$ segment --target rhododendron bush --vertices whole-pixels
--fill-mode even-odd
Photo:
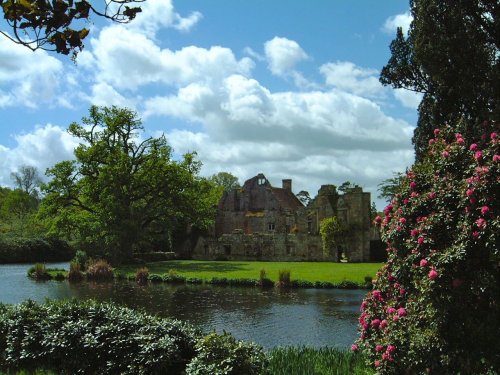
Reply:
[[[407,172],[402,181],[399,193],[384,210],[384,217],[377,217],[376,221],[381,227],[383,240],[387,243],[388,261],[378,273],[372,290],[362,303],[360,320],[360,337],[352,350],[363,350],[379,374],[494,374],[500,367],[500,221],[499,216],[500,194],[500,153],[498,124],[487,122],[478,126],[478,136],[471,140],[460,133],[460,126],[436,129],[424,159]]]

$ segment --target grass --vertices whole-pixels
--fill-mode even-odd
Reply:
[[[317,349],[304,347],[300,348],[295,347],[273,348],[268,355],[270,360],[269,371],[269,375],[365,375],[374,374],[373,370],[368,368],[362,356],[351,352],[332,348],[323,348]]]
[[[383,263],[343,263],[321,262],[268,262],[246,261],[206,261],[184,260],[167,261],[147,263],[150,274],[166,274],[171,270],[175,270],[177,275],[190,278],[195,277],[207,281],[213,278],[242,279],[259,279],[261,270],[265,270],[266,276],[274,282],[278,281],[279,271],[285,269],[290,270],[290,280],[302,280],[312,282],[329,282],[337,284],[343,281],[350,281],[364,285],[366,276],[373,278]],[[116,271],[131,275],[135,275],[138,265],[126,265],[117,267]]]
[[[367,367],[363,357],[359,354],[356,354],[346,350],[341,350],[327,347],[317,349],[305,347],[284,347],[271,349],[268,353],[269,365],[267,375],[370,375],[374,374],[373,370]],[[41,375],[52,375],[56,373],[42,370],[38,370],[35,372],[27,372],[23,371],[9,374],[24,375],[32,374]],[[0,370],[0,374],[4,374]]]

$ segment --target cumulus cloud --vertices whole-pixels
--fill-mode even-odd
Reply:
[[[16,145],[11,149],[0,144],[0,185],[5,186],[13,185],[10,176],[11,172],[17,170],[20,166],[24,165],[35,166],[42,176],[47,168],[62,160],[73,159],[73,151],[78,143],[65,129],[55,125],[48,124],[36,128],[31,132],[15,136]]]
[[[403,33],[406,35],[410,27],[411,22],[413,21],[413,17],[408,10],[407,12],[389,17],[385,22],[382,29],[384,32],[392,34],[394,33],[399,26],[403,29]]]
[[[268,67],[273,74],[279,76],[285,76],[293,71],[296,64],[308,58],[308,56],[296,41],[280,37],[275,37],[271,40],[265,42],[264,47],[265,55],[268,62]]]
[[[153,83],[159,83],[176,86],[188,84],[195,81],[217,81],[228,74],[237,73],[248,75],[254,65],[253,61],[246,57],[238,60],[230,49],[218,46],[214,46],[208,49],[192,46],[185,47],[179,50],[162,49],[151,39],[144,35],[117,25],[102,29],[97,39],[92,39],[94,65],[97,69],[96,78],[98,82],[105,82],[118,89],[125,89],[134,90],[142,86]]]
[[[59,99],[62,87],[67,83],[64,76],[63,65],[59,60],[51,56],[44,51],[39,51],[33,52],[25,47],[16,44],[9,40],[4,36],[0,34],[0,88],[0,107],[15,106],[21,106],[35,108],[41,105],[48,105],[53,106],[60,104]]]
[[[149,0],[141,4],[142,11],[137,16],[135,20],[126,26],[127,28],[136,32],[144,33],[146,36],[153,37],[159,29],[168,27],[176,29],[180,31],[187,32],[199,22],[203,17],[200,12],[193,12],[187,17],[183,17],[175,11],[172,0]]]
[[[368,69],[357,66],[351,62],[343,61],[336,61],[338,62],[325,64],[320,67],[320,71],[324,76],[327,84],[341,90],[362,96],[371,97],[375,97],[383,94],[384,90],[378,79],[379,72],[375,69]]]

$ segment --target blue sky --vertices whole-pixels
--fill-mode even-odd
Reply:
[[[76,141],[65,132],[69,124],[86,116],[90,104],[127,106],[139,112],[148,136],[164,133],[177,154],[196,150],[203,165],[202,174],[207,176],[220,171],[228,171],[239,177],[241,183],[262,171],[276,187],[283,178],[293,178],[293,191],[308,190],[313,197],[322,184],[339,184],[347,180],[357,183],[370,193],[380,209],[384,202],[377,200],[377,184],[397,171],[402,171],[413,162],[411,136],[416,122],[419,97],[413,93],[382,87],[378,81],[379,72],[390,56],[389,45],[395,34],[396,26],[408,27],[411,20],[406,2],[398,0],[319,1],[263,0],[246,1],[238,0],[196,1],[147,0],[136,20],[126,25],[114,24],[95,18],[84,51],[79,54],[76,65],[67,57],[41,51],[33,52],[14,44],[0,35],[0,185],[11,186],[10,173],[21,165],[34,165],[41,171],[61,160],[71,158]]]

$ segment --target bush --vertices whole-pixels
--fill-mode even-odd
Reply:
[[[259,375],[263,374],[267,365],[267,360],[262,348],[252,343],[247,343],[235,340],[232,336],[226,333],[220,335],[212,333],[199,340],[196,346],[196,356],[186,368],[186,375]]]
[[[136,282],[139,284],[143,285],[147,284],[149,276],[149,269],[146,267],[142,267],[136,271],[135,278]]]
[[[273,281],[267,277],[267,273],[266,273],[265,269],[261,269],[260,272],[258,284],[261,287],[273,287],[274,285]]]
[[[437,374],[490,374],[500,367],[500,347],[498,336],[500,329],[500,218],[499,214],[500,196],[500,182],[499,175],[500,155],[497,124],[486,123],[478,127],[483,134],[473,139],[466,139],[456,130],[449,127],[435,131],[436,138],[431,140],[427,154],[421,163],[415,165],[402,180],[399,195],[384,209],[385,218],[376,217],[383,230],[382,238],[387,244],[388,262],[377,274],[372,291],[363,302],[360,320],[361,334],[358,344],[380,374],[413,374],[430,372]]]
[[[278,273],[278,280],[276,284],[277,287],[282,288],[288,288],[291,286],[290,275],[291,274],[290,270],[279,270]]]
[[[105,281],[112,280],[114,276],[113,269],[109,263],[105,260],[90,260],[87,269],[86,275],[88,280],[97,281]]]
[[[52,278],[51,277],[48,272],[45,265],[41,263],[36,263],[35,265],[31,267],[28,271],[28,277],[32,278],[39,281],[45,280],[49,280]]]
[[[31,301],[15,306],[0,306],[0,373],[23,370],[32,371],[36,369],[49,370],[59,374],[157,374],[164,373],[181,375],[195,354],[195,343],[200,336],[199,331],[182,322],[154,317],[129,309],[108,304],[89,301],[79,302],[75,301],[50,302],[40,305]]]
[[[82,280],[83,276],[79,263],[71,260],[70,265],[70,269],[68,274],[68,278],[69,282],[77,282]]]
[[[77,263],[79,266],[80,271],[84,271],[86,270],[88,259],[89,261],[88,256],[86,252],[81,250],[78,250],[76,253],[74,259],[73,257],[73,262]]]
[[[42,238],[28,238],[0,239],[0,263],[22,263],[45,262],[53,262],[68,261],[74,257],[74,250],[66,241],[58,239],[40,237]]]

